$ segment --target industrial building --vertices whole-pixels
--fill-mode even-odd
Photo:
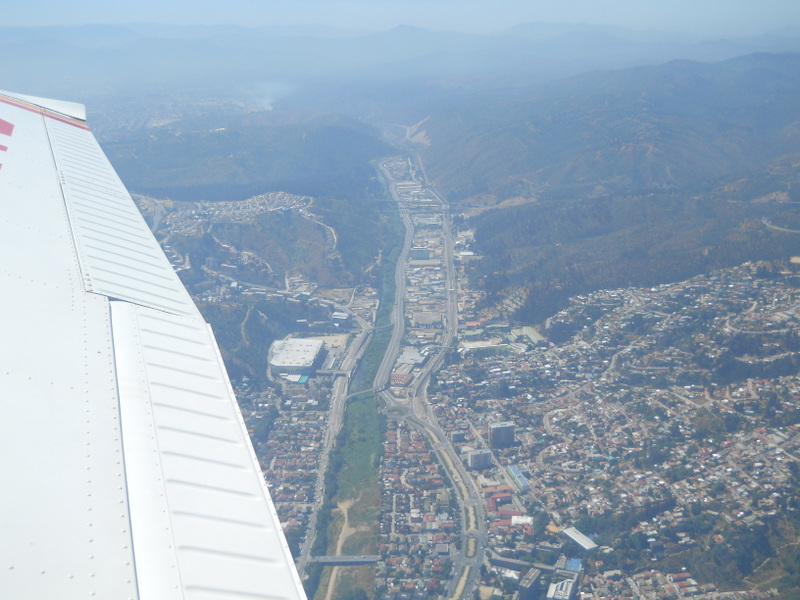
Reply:
[[[567,527],[560,532],[562,533],[574,542],[581,546],[585,550],[591,550],[598,547],[591,539],[574,527]]]
[[[316,367],[322,352],[323,342],[317,339],[291,338],[273,342],[269,351],[269,368],[273,377],[296,378],[311,375]]]
[[[350,316],[348,313],[340,311],[334,311],[331,315],[331,319],[335,327],[342,327],[350,325]]]

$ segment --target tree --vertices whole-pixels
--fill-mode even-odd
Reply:
[[[256,424],[254,426],[254,439],[259,443],[264,443],[268,441],[270,433],[276,420],[280,414],[278,410],[274,405],[270,405],[265,414],[261,418],[256,420]]]

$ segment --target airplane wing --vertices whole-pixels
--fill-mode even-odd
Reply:
[[[20,599],[245,599],[306,600],[229,382],[213,334],[188,295],[87,126],[83,106],[0,92],[0,399],[3,404],[0,426],[0,597]]]

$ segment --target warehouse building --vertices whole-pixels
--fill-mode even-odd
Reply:
[[[316,339],[290,338],[273,342],[269,351],[269,364],[270,372],[273,377],[280,377],[291,379],[311,375],[316,368],[322,355],[323,341]]]

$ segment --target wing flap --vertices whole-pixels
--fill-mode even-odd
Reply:
[[[0,102],[0,120],[9,123],[0,155],[0,246],[3,258],[0,268],[0,399],[3,403],[3,417],[0,421],[0,481],[4,482],[0,499],[0,589],[6,598],[89,598],[137,598],[136,578],[127,505],[127,494],[107,298],[83,292],[81,273],[41,112],[21,108],[15,103]]]
[[[5,258],[0,273],[1,294],[0,395],[5,404],[0,427],[0,476],[8,493],[0,494],[0,562],[0,588],[10,597],[48,599],[95,597],[164,600],[190,598],[273,598],[301,600],[305,597],[222,363],[214,338],[85,124],[75,119],[77,112],[57,112],[59,103],[29,104],[30,98],[0,94],[0,240]]]
[[[61,120],[47,119],[46,124],[77,248],[86,290],[92,292],[177,314],[197,316],[197,311],[191,299],[144,222],[128,193],[90,132]]]
[[[258,597],[266,589],[272,598],[297,598],[299,582],[291,566],[291,558],[228,383],[211,333],[204,321],[165,313],[123,302],[112,302],[112,327],[119,372],[125,457],[154,457],[149,461],[136,458],[129,468],[131,518],[137,557],[172,554],[167,564],[176,564],[181,575],[180,585],[187,598],[211,589],[221,597]],[[155,532],[147,524],[154,521],[165,521]],[[148,588],[146,581],[141,582],[143,590]]]

